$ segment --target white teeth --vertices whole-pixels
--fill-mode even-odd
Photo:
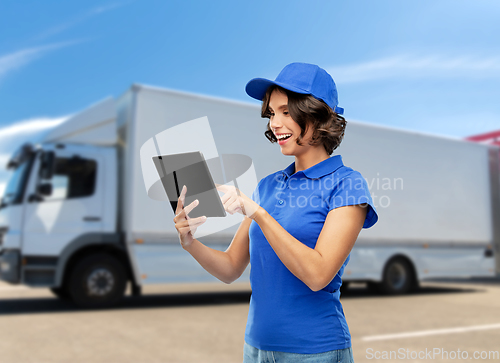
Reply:
[[[279,135],[275,136],[278,137],[276,138],[280,140],[287,137],[293,135],[291,134],[281,134],[283,135]]]

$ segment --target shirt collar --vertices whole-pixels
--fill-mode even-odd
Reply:
[[[332,173],[339,168],[344,165],[342,159],[341,155],[335,155],[328,158],[319,163],[314,165],[308,169],[302,170],[306,177],[311,179],[320,178],[328,174]],[[282,171],[288,178],[295,173],[295,161]]]

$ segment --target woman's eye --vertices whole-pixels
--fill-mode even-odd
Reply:
[[[288,111],[284,111],[283,114],[285,115],[289,115],[289,112]]]

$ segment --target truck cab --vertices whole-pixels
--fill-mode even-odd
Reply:
[[[131,274],[122,235],[117,228],[117,151],[114,145],[94,145],[86,143],[65,142],[72,130],[67,129],[48,136],[49,139],[64,139],[58,142],[45,142],[39,145],[24,144],[13,156],[6,167],[13,171],[1,201],[0,216],[0,278],[12,284],[22,284],[34,287],[48,287],[60,298],[70,298],[82,306],[103,306],[114,302],[122,296]]]

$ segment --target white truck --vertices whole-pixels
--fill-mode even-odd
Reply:
[[[50,288],[58,297],[71,299],[79,305],[90,307],[113,305],[123,296],[128,282],[134,295],[140,295],[142,285],[160,283],[214,281],[180,246],[173,221],[174,214],[168,202],[159,202],[149,198],[141,167],[141,147],[153,136],[182,123],[207,116],[211,123],[211,131],[219,154],[242,154],[250,157],[257,180],[290,164],[294,159],[282,155],[278,145],[270,143],[264,136],[267,120],[260,118],[260,106],[239,102],[140,85],[134,85],[117,99],[108,98],[77,114],[49,132],[39,145],[23,145],[7,164],[13,172],[2,199],[0,211],[0,278],[8,283]],[[405,293],[416,287],[421,280],[438,277],[493,276],[500,273],[500,164],[498,147],[357,122],[348,120],[345,139],[334,154],[341,154],[344,164],[360,171],[367,181],[380,218],[374,227],[361,231],[344,274],[344,280],[369,282],[387,293]],[[230,243],[239,224],[235,224],[199,239],[214,248],[225,249]],[[240,279],[248,281],[249,268]]]

